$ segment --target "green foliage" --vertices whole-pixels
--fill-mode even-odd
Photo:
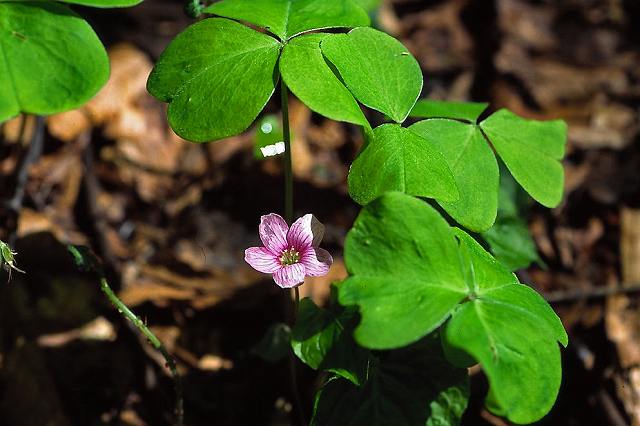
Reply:
[[[515,422],[532,422],[546,413],[555,399],[560,385],[560,357],[557,342],[567,345],[567,336],[557,316],[544,300],[534,291],[518,282],[517,278],[463,231],[449,227],[433,208],[419,200],[400,193],[388,193],[365,207],[348,235],[345,248],[345,261],[351,276],[339,286],[339,301],[345,305],[358,305],[362,319],[354,334],[358,343],[370,348],[395,348],[416,341],[445,323],[445,343],[472,356],[486,369],[491,384],[492,408]]]
[[[566,122],[560,120],[546,121],[526,120],[503,108],[490,116],[480,124],[497,152],[519,184],[535,199],[547,207],[555,207],[560,203],[563,191],[564,175],[560,160],[564,157],[567,132]]]
[[[351,197],[360,204],[366,204],[388,191],[399,191],[412,195],[435,198],[439,200],[454,201],[459,197],[454,177],[445,160],[438,150],[423,138],[407,129],[395,124],[385,124],[375,129],[372,138],[353,164],[348,175],[349,190]]]
[[[527,267],[533,262],[543,263],[539,256],[534,242],[531,236],[525,218],[530,197],[517,184],[509,172],[501,167],[498,213],[495,224],[489,229],[483,232],[482,236],[487,242],[493,255],[504,265],[513,271]]]
[[[365,206],[345,242],[345,260],[350,277],[339,285],[338,298],[342,306],[322,309],[303,299],[290,342],[295,353],[307,366],[335,374],[316,398],[314,424],[348,424],[457,425],[468,399],[464,367],[480,361],[490,380],[489,409],[516,422],[532,422],[543,416],[554,402],[561,378],[559,343],[567,345],[567,336],[557,316],[540,296],[524,284],[461,229],[452,228],[434,208],[414,196],[434,198],[451,217],[466,228],[483,234],[495,254],[512,269],[530,260],[535,251],[510,192],[499,186],[501,174],[492,146],[521,186],[540,203],[551,207],[560,201],[563,183],[562,160],[567,129],[563,122],[525,120],[503,109],[478,123],[488,104],[418,101],[423,82],[419,64],[400,42],[378,30],[358,26],[369,24],[366,12],[354,2],[345,0],[224,0],[207,7],[205,12],[227,18],[210,18],[193,25],[179,35],[164,52],[148,80],[149,92],[169,105],[170,126],[185,139],[201,142],[232,136],[248,128],[270,99],[281,74],[283,91],[288,88],[312,110],[326,117],[362,126],[367,143],[351,167],[348,179],[350,196]],[[272,116],[264,118],[256,136],[256,146],[272,145],[282,136]],[[277,358],[289,336],[282,328],[272,330],[261,352]],[[371,129],[359,103],[383,113],[395,122]],[[357,27],[346,34],[304,33],[320,29]],[[408,115],[427,119],[406,128],[400,127]],[[230,19],[244,21],[264,29],[276,37],[254,30]]]
[[[64,3],[101,8],[114,8],[127,7],[134,6],[141,3],[144,0],[56,0],[56,1]],[[47,0],[29,0],[29,2],[34,3],[47,3],[51,1]],[[24,0],[2,0],[2,2],[24,2]]]
[[[511,172],[520,176],[517,180],[535,199],[548,206],[558,203],[562,195],[563,171],[559,161],[564,154],[564,146],[566,142],[566,125],[560,121],[544,121],[525,120],[505,110],[498,111],[478,125],[460,120],[475,121],[484,108],[485,104],[430,103],[420,111],[426,115],[440,115],[454,117],[459,120],[437,118],[424,120],[413,125],[409,128],[437,147],[444,156],[455,177],[461,199],[454,202],[437,201],[459,223],[470,230],[481,232],[490,228],[495,221],[498,207],[498,193],[499,171],[496,159],[486,140],[484,132]],[[522,233],[511,226],[508,232]]]
[[[372,11],[380,6],[381,0],[354,0],[355,3],[359,5],[364,9],[368,11]]]
[[[107,80],[109,72],[108,59],[104,48],[89,24],[64,5],[45,1],[35,2],[0,2],[0,94],[0,122],[22,113],[48,115],[76,108],[94,96]]]
[[[358,387],[343,379],[335,377],[330,379],[317,395],[311,424],[315,426],[336,425],[367,426],[375,425],[396,426],[454,426],[459,424],[462,415],[466,408],[469,391],[467,373],[465,369],[455,368],[444,359],[437,335],[432,335],[411,346],[381,354],[372,365],[369,379],[363,386]]]
[[[488,405],[493,411],[517,423],[531,423],[539,419],[549,411],[555,400],[561,383],[561,366],[558,342],[565,346],[569,343],[561,322],[549,305],[532,289],[518,283],[514,276],[499,264],[470,237],[458,229],[456,233],[460,240],[462,256],[467,266],[467,279],[474,297],[456,309],[444,329],[444,341],[449,345],[469,353],[482,364],[483,369],[489,378],[491,389]]]
[[[263,28],[285,41],[301,33],[319,29],[344,27],[349,28],[369,25],[368,15],[361,7],[349,0],[223,0],[205,8],[204,12],[234,19],[245,21]]]
[[[331,35],[317,33],[294,38],[284,47],[280,61],[280,71],[283,79],[292,92],[312,110],[329,118],[340,121],[344,121],[368,127],[368,123],[354,97],[333,72],[323,56],[320,47],[320,42]]]
[[[329,371],[350,381],[357,386],[364,383],[368,377],[370,362],[370,352],[355,344],[351,335],[352,330],[357,322],[357,313],[355,309],[338,307],[333,310],[327,310],[317,307],[311,299],[304,298],[300,303],[298,318],[292,333],[292,347],[296,355],[311,368]]]
[[[134,6],[141,3],[144,0],[56,0],[66,3],[95,7],[100,8],[117,8]]]
[[[485,111],[489,104],[487,103],[463,102],[459,102],[437,101],[424,99],[416,102],[410,113],[410,117],[423,118],[446,118],[463,120],[475,123],[481,114]]]
[[[531,237],[527,224],[521,217],[501,217],[499,214],[496,222],[491,228],[482,233],[482,237],[486,240],[489,245],[491,251],[496,258],[510,270],[514,271],[528,267],[531,263],[536,261],[541,262],[537,252],[535,244]]]
[[[152,95],[169,104],[168,117],[171,127],[181,136],[192,141],[201,142],[219,139],[240,133],[250,126],[274,92],[277,79],[276,65],[281,46],[276,40],[240,24],[226,19],[207,19],[189,27],[175,38],[160,57],[148,80],[148,90]]]
[[[468,292],[460,266],[457,246],[450,227],[436,211],[420,200],[397,192],[390,192],[365,207],[358,217],[345,242],[345,260],[350,277],[339,286],[339,301],[345,305],[359,305],[362,321],[355,332],[356,341],[367,347],[378,349],[397,348],[416,341],[432,331],[444,321],[451,310],[467,296]]]
[[[347,87],[361,103],[385,114],[398,123],[402,123],[406,118],[413,107],[422,89],[423,81],[421,70],[416,60],[400,42],[387,34],[371,28],[357,28],[346,34],[337,34],[326,38],[321,44],[323,53],[331,63],[335,65]]]
[[[480,130],[477,126],[448,119],[433,119],[421,121],[413,125],[409,128],[435,146],[443,155],[453,174],[460,196],[457,201],[450,202],[437,200],[447,213],[459,223],[472,230],[479,231],[489,228],[495,221],[498,203],[498,191],[499,171],[497,162],[491,149],[486,142]]]

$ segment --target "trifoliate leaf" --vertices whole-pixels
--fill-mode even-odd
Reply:
[[[366,347],[377,349],[400,347],[419,339],[444,323],[444,344],[461,353],[469,354],[484,366],[491,385],[490,408],[518,423],[534,422],[548,412],[555,400],[560,385],[561,371],[558,343],[567,345],[567,336],[559,319],[543,298],[530,288],[518,282],[517,277],[497,261],[466,233],[449,227],[433,208],[418,199],[399,193],[387,193],[364,208],[347,237],[345,248],[345,260],[350,277],[339,285],[339,302],[345,305],[358,305],[362,320],[354,332],[357,342]],[[456,357],[452,362],[461,362],[461,357]]]
[[[265,29],[285,41],[298,34],[316,29],[365,26],[369,25],[369,18],[365,11],[358,5],[349,0],[224,0],[215,3],[204,9],[204,12],[230,18],[249,22]]]

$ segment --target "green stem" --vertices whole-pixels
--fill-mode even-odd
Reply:
[[[174,423],[175,426],[184,426],[184,418],[183,392],[181,379],[174,359],[168,352],[162,343],[151,331],[142,320],[131,311],[117,296],[112,290],[109,285],[101,265],[96,257],[88,248],[81,246],[73,246],[71,245],[67,247],[70,253],[72,254],[77,265],[82,270],[92,270],[98,274],[100,279],[100,286],[102,291],[119,313],[132,323],[147,339],[150,345],[155,349],[161,353],[164,358],[173,378],[175,386],[175,410],[174,414],[175,418]]]
[[[297,314],[299,309],[299,298],[300,300],[299,293],[299,287],[295,287],[294,290],[294,305],[295,309],[294,314],[294,319],[297,318]]]
[[[106,279],[103,275],[100,279],[101,289],[118,312],[131,322],[147,339],[150,345],[162,354],[171,373],[174,380],[176,397],[175,412],[175,426],[183,426],[184,423],[183,418],[184,416],[182,384],[175,360],[167,351],[161,341],[157,338],[140,318],[136,315],[117,297],[108,284]]]
[[[284,168],[285,190],[285,219],[288,223],[292,223],[293,219],[293,180],[290,129],[288,107],[288,88],[281,78],[281,104],[282,114],[283,136],[285,146],[284,157]]]
[[[285,219],[290,225],[293,221],[293,176],[291,146],[291,139],[288,106],[288,89],[281,77],[280,81],[282,120],[283,136],[285,147],[284,156],[285,204]],[[305,417],[297,383],[296,362],[296,358],[291,350],[289,353],[289,372],[291,388],[294,400],[295,409],[297,413],[299,422],[301,426],[306,424]],[[294,289],[294,311],[290,321],[293,328],[298,309],[299,291],[296,286]],[[289,307],[291,302],[288,301]]]

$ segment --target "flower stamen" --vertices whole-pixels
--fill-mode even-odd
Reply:
[[[279,260],[281,264],[286,266],[288,265],[292,265],[298,263],[300,259],[300,255],[298,251],[293,247],[290,248],[285,250],[284,250],[281,255],[279,259]]]

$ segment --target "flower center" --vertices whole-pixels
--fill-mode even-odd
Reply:
[[[300,255],[298,251],[293,247],[290,248],[285,250],[284,250],[281,255],[279,259],[281,264],[284,265],[292,265],[298,263],[300,259]]]

